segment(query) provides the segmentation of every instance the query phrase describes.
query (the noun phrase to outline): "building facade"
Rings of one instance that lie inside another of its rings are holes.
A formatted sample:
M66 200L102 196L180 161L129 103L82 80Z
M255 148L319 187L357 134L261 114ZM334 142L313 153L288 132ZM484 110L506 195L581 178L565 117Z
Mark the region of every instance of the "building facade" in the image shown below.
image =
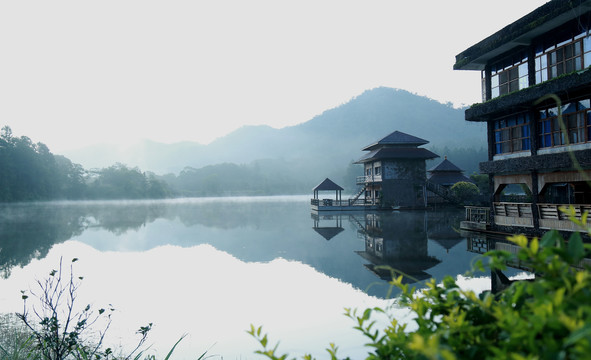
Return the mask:
M490 177L493 226L499 229L508 228L577 230L559 209L563 205L572 205L579 214L591 208L591 104L591 0L553 0L457 55L454 69L481 71L483 102L465 110L466 121L487 122L488 161L480 164L480 171Z
M364 176L357 178L357 184L362 186L362 194L366 203L378 204L383 207L420 208L425 207L426 160L438 157L439 156L426 149L418 147L428 143L428 141L398 131L396 131L361 150L369 152L355 163L364 165Z

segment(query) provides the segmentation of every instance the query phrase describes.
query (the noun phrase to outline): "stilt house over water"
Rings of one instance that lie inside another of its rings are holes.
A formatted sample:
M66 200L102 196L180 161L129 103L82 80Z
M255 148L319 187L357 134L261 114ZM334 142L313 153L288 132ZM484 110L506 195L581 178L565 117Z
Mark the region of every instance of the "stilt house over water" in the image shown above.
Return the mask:
M426 160L440 157L429 150L418 147L428 143L428 141L399 131L396 131L361 150L369 152L355 163L364 165L364 176L358 177L356 183L363 187L358 196L364 195L366 203L377 204L381 207L422 208L426 206L426 191L425 187L426 177Z
M559 210L560 205L573 205L579 214L591 208L591 115L591 0L552 0L457 55L454 69L481 71L483 102L466 109L465 116L467 121L486 122L488 130L488 161L480 164L480 171L490 176L491 200L490 226L496 229L512 232L555 228L565 230L575 230L574 226Z

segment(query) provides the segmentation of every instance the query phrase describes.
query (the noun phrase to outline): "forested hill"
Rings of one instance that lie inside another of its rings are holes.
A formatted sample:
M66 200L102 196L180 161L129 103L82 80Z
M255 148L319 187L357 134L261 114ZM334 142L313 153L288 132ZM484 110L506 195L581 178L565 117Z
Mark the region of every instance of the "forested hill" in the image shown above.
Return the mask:
M168 145L145 141L122 152L106 147L94 147L64 154L73 161L89 168L107 166L117 161L161 174L172 173L177 174L186 167L197 168L222 163L249 164L256 160L283 160L302 170L317 171L324 169L325 174L318 173L316 177L321 178L340 169L344 171L348 164L362 155L362 147L397 130L431 141L427 146L441 155L452 155L439 153L446 147L449 152L460 149L465 150L469 148L480 151L486 138L485 126L464 121L464 111L422 96L415 95L403 90L382 87L367 91L336 108L328 110L310 120L299 125L277 129L266 126L246 126L219 139L206 146L187 142ZM450 157L451 161L470 172L476 170L479 159L455 161Z
M95 147L90 150L101 160L84 159L83 152L54 156L43 143L33 143L27 136L13 137L10 127L4 126L0 132L0 202L29 200L121 198L134 199L176 196L202 196L300 194L306 193L328 176L345 188L346 192L356 192L355 177L362 174L362 169L352 163L363 155L363 147L397 130L428 140L428 148L442 157L446 155L448 159L470 174L477 170L478 162L486 160L485 131L482 125L463 121L463 111L401 90L379 88L367 91L343 105L327 111L300 125L277 129L266 126L246 126L206 146L194 143L162 144L147 141L125 153ZM427 164L428 168L435 165L441 158Z

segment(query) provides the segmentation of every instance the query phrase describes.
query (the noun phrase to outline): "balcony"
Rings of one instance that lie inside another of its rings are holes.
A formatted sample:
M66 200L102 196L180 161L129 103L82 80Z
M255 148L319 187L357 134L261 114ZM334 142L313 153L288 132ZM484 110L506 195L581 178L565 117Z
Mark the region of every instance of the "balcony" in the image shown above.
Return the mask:
M499 202L493 204L494 210L494 221L495 225L512 226L534 227L533 221L532 203L513 203Z
M586 212L591 212L591 204L566 204L562 205L548 204L539 204L538 206L540 217L540 229L553 229L573 231L577 231L581 230L578 226L569 220L568 215L558 209L563 206L566 207L572 206L575 210L575 217L579 219Z
M368 175L366 176L358 176L356 179L356 184L359 185L364 185L369 183L380 182L382 181L382 176L380 175Z
M538 220L540 229L553 229L569 231L576 231L581 230L578 226L569 220L568 215L559 210L562 207L567 207L572 206L575 210L575 216L580 219L583 213L591 211L591 204L538 204L537 207L539 216ZM496 202L493 204L494 212L494 222L496 225L529 227L534 227L533 216L533 205L530 203L518 203Z

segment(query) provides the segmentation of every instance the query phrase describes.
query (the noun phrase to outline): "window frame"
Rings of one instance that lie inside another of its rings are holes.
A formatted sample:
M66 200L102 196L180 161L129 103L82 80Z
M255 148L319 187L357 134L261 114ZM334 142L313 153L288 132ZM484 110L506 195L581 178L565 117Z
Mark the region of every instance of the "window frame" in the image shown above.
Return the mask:
M529 87L528 55L524 52L521 52L514 56L510 56L498 61L492 66L490 75L491 79L491 98L495 98L504 95ZM483 78L486 76L484 72L482 74Z
M528 113L520 113L493 121L494 131L494 155L503 155L528 151L531 151L531 120Z
M591 141L591 98L581 99L562 105L560 109L557 107L548 107L539 109L537 113L539 146L540 149L560 147L569 145L586 143ZM562 119L566 132L564 132L560 125L560 118Z

